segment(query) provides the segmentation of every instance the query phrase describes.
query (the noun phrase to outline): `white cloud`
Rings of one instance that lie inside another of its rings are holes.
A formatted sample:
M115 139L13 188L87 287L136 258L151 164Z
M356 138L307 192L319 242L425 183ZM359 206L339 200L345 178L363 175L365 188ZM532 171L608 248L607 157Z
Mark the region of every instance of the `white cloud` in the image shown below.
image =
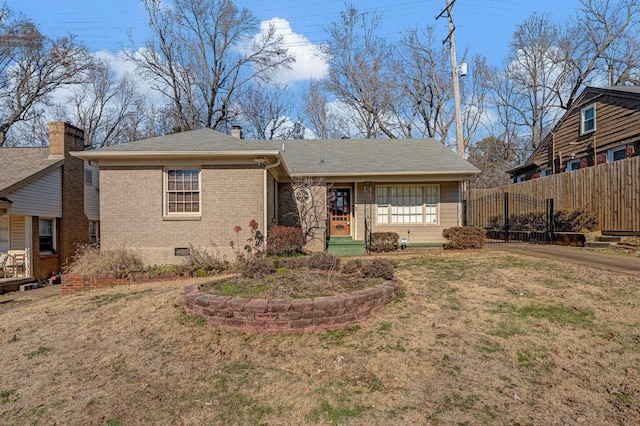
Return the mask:
M301 34L294 33L289 22L284 19L275 17L269 20L262 21L260 28L261 33L256 35L255 40L269 31L270 26L274 27L276 31L276 35L282 37L283 44L288 49L288 53L296 58L296 62L292 64L292 69L279 73L276 77L276 82L283 84L287 84L295 81L315 79L319 79L325 76L328 71L328 65L321 54L320 45L312 43L308 38Z

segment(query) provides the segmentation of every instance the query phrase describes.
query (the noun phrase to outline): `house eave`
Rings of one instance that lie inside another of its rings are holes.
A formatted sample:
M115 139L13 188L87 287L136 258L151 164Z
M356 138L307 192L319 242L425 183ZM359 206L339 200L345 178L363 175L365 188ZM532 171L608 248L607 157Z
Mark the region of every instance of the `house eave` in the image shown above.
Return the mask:
M199 159L208 159L242 157L277 157L280 155L279 151L257 150L259 151L157 151L151 152L137 151L99 152L84 151L70 152L72 156L85 160L98 162L102 161L143 160L176 160Z
M414 172L410 171L392 172L371 172L349 173L293 173L289 175L294 178L299 177L303 177L348 178L352 178L355 180L369 180L373 178L390 177L440 177L457 180L464 180L473 178L476 174L480 173L480 169L473 171L454 171L444 172L440 171L428 172Z

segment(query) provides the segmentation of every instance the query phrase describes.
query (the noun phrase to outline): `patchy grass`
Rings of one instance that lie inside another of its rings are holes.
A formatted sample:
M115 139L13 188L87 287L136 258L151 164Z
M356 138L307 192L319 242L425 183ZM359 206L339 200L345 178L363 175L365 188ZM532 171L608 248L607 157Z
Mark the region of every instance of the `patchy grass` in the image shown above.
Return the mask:
M249 279L241 277L233 277L223 280L218 280L204 284L201 291L222 296L254 298L295 298L328 296L377 286L382 284L386 281L381 278L364 278L344 275L337 271L325 271L301 269L287 269L283 268L279 272L258 278Z
M0 380L0 424L233 424L244 425L267 424L421 425L454 424L640 424L640 279L555 262L480 250L471 252L436 251L396 256L402 296L364 323L331 332L276 335L244 334L212 327L199 317L186 315L183 309L184 285L207 282L207 278L185 282L148 283L4 306L0 314L0 360L4 368Z

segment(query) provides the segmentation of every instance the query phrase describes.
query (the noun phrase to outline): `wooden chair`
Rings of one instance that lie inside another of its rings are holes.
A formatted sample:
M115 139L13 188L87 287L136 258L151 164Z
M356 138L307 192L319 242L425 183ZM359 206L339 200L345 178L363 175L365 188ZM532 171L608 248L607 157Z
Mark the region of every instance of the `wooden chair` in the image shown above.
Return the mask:
M19 276L24 277L26 274L26 253L22 251L11 251L7 254L7 258L3 267L3 278L17 277Z
M10 267L13 263L13 257L10 255L6 253L1 253L0 256L0 272L2 272L2 276L3 278L7 278L7 274L9 274L13 272L11 267Z
M20 276L25 278L26 266L25 268L26 262L26 256L24 252L16 253L12 254L13 259L13 263L10 267L13 271L13 276L16 277Z

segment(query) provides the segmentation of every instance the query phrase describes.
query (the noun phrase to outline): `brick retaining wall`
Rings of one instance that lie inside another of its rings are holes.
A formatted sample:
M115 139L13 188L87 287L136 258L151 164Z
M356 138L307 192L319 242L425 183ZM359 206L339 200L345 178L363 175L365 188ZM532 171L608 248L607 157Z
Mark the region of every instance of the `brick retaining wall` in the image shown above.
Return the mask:
M77 292L115 287L122 285L129 285L139 283L145 283L157 281L172 281L191 278L191 274L186 274L164 273L160 274L144 273L132 273L122 277L117 277L114 275L80 275L66 274L62 275L61 290L61 295L69 295Z
M397 296L398 286L397 282L389 281L383 285L342 295L312 298L290 299L253 299L221 296L200 292L201 285L193 285L185 287L185 312L202 317L211 325L248 332L273 333L283 332L322 331L340 328L362 321L381 309Z

